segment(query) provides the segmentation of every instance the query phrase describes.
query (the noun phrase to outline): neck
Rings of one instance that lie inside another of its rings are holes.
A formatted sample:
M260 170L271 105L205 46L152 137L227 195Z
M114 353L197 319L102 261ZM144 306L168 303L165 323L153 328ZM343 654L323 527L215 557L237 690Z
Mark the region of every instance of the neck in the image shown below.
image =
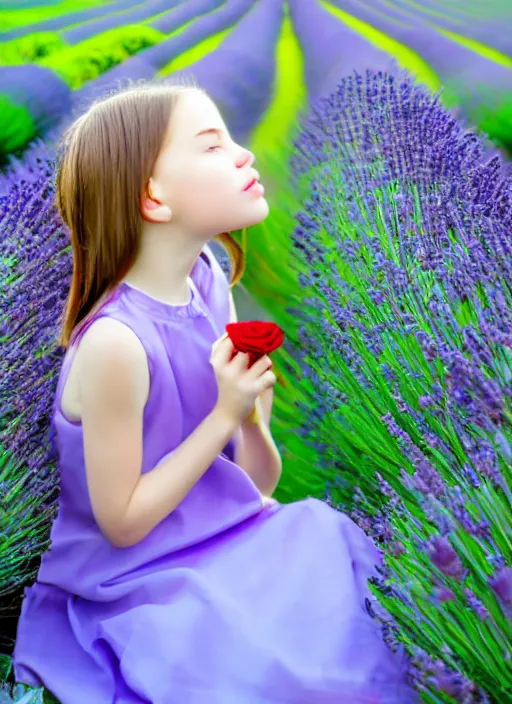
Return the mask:
M187 303L189 299L189 286L187 280L205 242L194 237L189 234L161 226L148 225L143 232L141 247L135 263L123 280L158 299L171 304Z

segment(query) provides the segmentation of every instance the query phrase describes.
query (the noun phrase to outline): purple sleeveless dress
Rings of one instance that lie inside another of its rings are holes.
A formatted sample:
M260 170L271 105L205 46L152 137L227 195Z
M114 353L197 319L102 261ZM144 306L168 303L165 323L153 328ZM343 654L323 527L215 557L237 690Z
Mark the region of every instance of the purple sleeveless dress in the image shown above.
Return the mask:
M365 612L366 583L381 555L351 519L312 498L291 504L265 503L252 480L234 461L234 440L229 443L181 504L141 542L129 548L114 548L102 534L93 517L86 481L81 425L64 417L60 405L61 392L78 342L69 348L63 363L56 396L54 421L57 433L61 487L59 511L51 531L52 546L43 556L36 583L25 590L13 661L17 682L48 687L63 704L371 704L407 704L418 700L405 683L403 657L393 654L381 640L379 625ZM124 323L140 338L148 357L151 383L143 424L143 473L151 470L192 432L214 407L218 386L209 359L212 343L224 333L229 316L228 279L207 245L197 259L189 279L193 297L188 305L170 306L123 282L94 317L110 316Z

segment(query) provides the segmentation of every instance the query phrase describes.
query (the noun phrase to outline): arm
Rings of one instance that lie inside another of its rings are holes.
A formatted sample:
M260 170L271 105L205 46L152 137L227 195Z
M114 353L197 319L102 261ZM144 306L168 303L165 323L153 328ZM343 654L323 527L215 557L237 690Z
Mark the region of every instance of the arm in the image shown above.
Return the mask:
M256 400L255 409L242 424L237 435L237 440L235 454L235 462L249 475L263 495L268 496L272 495L280 479L282 468L282 460L269 428L273 401L273 389L268 389ZM237 322L236 309L232 295L230 292L230 322Z
M184 440L167 460L149 472L142 474L142 442L143 412L149 389L149 374L145 352L139 340L131 330L117 321L105 318L96 321L85 334L80 346L79 385L87 482L94 516L102 532L116 547L126 547L136 544L177 507L205 472L235 432L233 422L222 416L216 409Z
M249 475L263 495L271 497L277 486L282 473L282 460L271 434L270 430L262 418L258 423L244 422L241 427L235 452L235 462Z

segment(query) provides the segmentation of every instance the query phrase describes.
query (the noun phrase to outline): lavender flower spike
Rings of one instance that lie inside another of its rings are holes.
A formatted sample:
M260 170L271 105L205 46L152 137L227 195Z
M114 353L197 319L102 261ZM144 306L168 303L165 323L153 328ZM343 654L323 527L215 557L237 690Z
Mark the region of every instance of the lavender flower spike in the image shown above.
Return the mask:
M432 546L429 554L434 565L445 575L456 579L461 580L464 574L464 569L459 557L447 538L443 536L438 536L432 542Z
M495 576L489 580L489 583L492 588L501 601L506 605L512 607L512 567L503 567Z

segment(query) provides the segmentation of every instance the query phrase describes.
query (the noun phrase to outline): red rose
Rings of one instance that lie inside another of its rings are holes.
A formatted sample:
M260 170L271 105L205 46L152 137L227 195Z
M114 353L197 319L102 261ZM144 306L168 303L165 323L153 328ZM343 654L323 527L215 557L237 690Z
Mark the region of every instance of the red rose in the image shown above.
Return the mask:
M226 331L234 346L236 352L249 353L249 367L256 361L263 356L268 354L281 346L284 340L284 334L281 328L276 324L272 322L256 321L231 323L226 326Z

